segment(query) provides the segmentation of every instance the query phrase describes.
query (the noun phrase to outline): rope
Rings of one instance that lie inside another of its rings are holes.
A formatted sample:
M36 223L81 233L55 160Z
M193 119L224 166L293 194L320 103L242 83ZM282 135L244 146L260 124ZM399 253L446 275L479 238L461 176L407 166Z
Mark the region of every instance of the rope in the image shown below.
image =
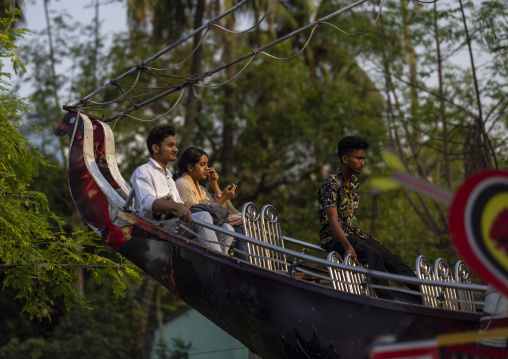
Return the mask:
M152 62L158 58L171 50L175 48L206 28L210 26L210 24L218 21L229 14L234 12L241 7L252 0L242 0L242 1L233 6L229 9L211 20L209 24L200 27L191 32L174 43L156 54L150 58L144 61L122 75L113 80L116 82L132 74L135 70L139 70L143 67ZM112 85L112 80L110 82L86 96L82 100L86 101L99 93L105 91L108 87ZM81 103L81 101L77 101L68 108L74 108L78 107Z
M270 4L268 9L258 22L250 28L246 30L242 31L238 31L230 30L221 26L216 24L212 24L211 26L214 26L220 28L220 29L230 33L239 34L245 33L249 32L261 24L261 22L263 22L266 17L271 10L274 0L272 0Z
M200 47L203 40L211 29L211 26L207 28L204 33L200 39L198 43L189 55L181 62L173 66L167 68L161 69L156 68L148 67L148 69L161 71L170 70L180 66L188 60L197 50Z
M77 129L79 124L80 116L81 109L78 109L76 116L76 119L75 124L71 138L69 149L68 159L69 158L70 158L72 147ZM70 163L69 164L70 166Z
M129 113L151 103L156 101L165 96L189 86L216 87L226 84L236 78L251 61L246 64L243 69L232 78L222 83L213 85L196 85L196 82L204 80L204 78L208 77L248 58L255 56L264 50L274 46L279 43L288 39L302 32L312 28L313 30L303 49L296 54L290 57L280 59L289 59L296 56L302 52L308 44L312 36L316 26L320 24L321 22L338 15L355 7L367 1L368 0L357 0L356 2L346 6L324 17L320 20L307 25L268 44L258 49L252 51L212 70L198 75L190 75L176 78L188 79L178 86L172 87L156 96L125 110L118 114L104 121L107 122L113 121L120 116L124 116ZM162 74L156 74L159 76L176 77ZM270 57L277 58L269 54L264 53ZM150 72L148 72L154 76L157 76ZM146 68L143 63L144 68ZM157 77L161 81L161 79Z
M146 120L140 119L131 115L123 113L122 112L122 117L129 117L138 121L143 122L152 122L158 120L166 115L174 109L178 104L183 96L183 95L185 92L186 88L184 88L181 92L177 100L170 109L158 117L154 119ZM115 123L113 127L113 129L114 129L118 121L119 117Z
M255 56L253 57L251 57L248 62L244 65L242 69L238 72L230 79L224 82L218 84L208 85L201 85L195 84L194 86L198 87L207 88L212 88L221 86L233 80L240 75L243 71L253 60Z
M242 31L238 31L230 30L214 23L210 23L209 27L205 31L201 37L198 43L189 55L181 62L173 66L166 68L162 69L158 68L148 67L146 68L152 70L165 71L170 70L176 68L180 66L188 60L197 50L201 45L204 39L212 27L216 27L223 30L227 32L238 34L245 33L249 32L260 25L264 20L270 11L275 0L272 0L270 4L268 9L258 22L250 28L246 30Z
M101 105L110 104L115 102L119 100L135 88L135 86L137 83L139 79L141 72L141 70L139 70L134 83L128 91L124 93L122 93L122 95L115 99L110 101L101 103L99 102L89 101L89 103L91 103L95 105ZM120 86L130 86L128 85L120 85L113 80L115 82L111 84L117 86L120 90Z
M361 32L353 34L351 34L347 32L328 22L321 22L321 23L329 25L333 27L343 33L349 36L358 36L364 34L368 32L376 25L381 14L386 0L382 0L382 2L376 18L369 28Z
M272 58L279 60L288 60L293 58L299 55L305 50L313 36L315 30L320 23L319 21L312 29L311 33L308 39L301 50L297 53L289 57L283 58L279 58L262 51L260 52Z

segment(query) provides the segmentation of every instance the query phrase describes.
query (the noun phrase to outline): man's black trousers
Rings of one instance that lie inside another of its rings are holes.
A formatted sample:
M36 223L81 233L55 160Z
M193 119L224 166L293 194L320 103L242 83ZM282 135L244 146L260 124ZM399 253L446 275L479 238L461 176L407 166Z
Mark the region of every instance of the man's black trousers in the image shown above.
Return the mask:
M383 272L387 271L394 274L416 277L414 272L403 260L399 255L394 254L382 245L371 239L366 240L354 235L348 235L347 239L353 247L360 263L364 264L368 264L368 268L374 270ZM339 242L335 244L325 248L328 252L335 251L344 257L345 250ZM380 298L393 299L393 293L389 290L376 289L376 293ZM389 283L387 280L371 277L371 283L389 287ZM419 286L415 284L406 284L411 290L419 291Z

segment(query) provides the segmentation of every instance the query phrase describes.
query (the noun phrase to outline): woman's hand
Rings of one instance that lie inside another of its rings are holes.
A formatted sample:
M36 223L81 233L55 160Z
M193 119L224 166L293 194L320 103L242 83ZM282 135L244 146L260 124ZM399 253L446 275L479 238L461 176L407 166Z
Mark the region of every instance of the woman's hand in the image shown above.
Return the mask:
M229 185L225 188L220 197L220 199L224 199L224 202L230 199L234 196L236 188L236 185L232 184L233 185Z
M211 185L212 183L212 186L215 182L215 184L218 182L219 176L213 167L209 167L208 170L208 179Z

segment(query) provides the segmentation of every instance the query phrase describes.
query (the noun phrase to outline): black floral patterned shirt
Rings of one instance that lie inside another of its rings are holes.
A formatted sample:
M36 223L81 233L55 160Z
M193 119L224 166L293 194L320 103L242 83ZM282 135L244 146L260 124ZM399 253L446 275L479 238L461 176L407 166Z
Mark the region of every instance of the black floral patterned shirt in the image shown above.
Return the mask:
M340 168L335 173L323 181L318 193L318 200L320 227L320 240L323 247L329 246L334 244L338 241L332 233L325 210L328 207L336 207L338 212L338 220L346 235L355 235L364 239L368 238L367 234L361 231L356 219L360 198L359 181L357 177L353 175L350 180L350 186L348 189Z

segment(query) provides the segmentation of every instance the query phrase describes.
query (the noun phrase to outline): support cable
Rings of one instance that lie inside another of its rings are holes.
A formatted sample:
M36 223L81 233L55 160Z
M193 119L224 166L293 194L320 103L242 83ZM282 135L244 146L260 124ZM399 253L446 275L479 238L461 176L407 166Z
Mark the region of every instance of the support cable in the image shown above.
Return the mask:
M345 12L368 1L366 0L359 0L338 10L295 31L257 49L253 50L246 54L216 68L207 72L197 75L192 79L182 83L179 85L150 99L138 104L137 108L132 107L119 114L103 121L108 122L115 120L121 115L129 113L158 100L172 93L179 91L184 88L190 86L195 86L197 81L202 81L206 78L231 66L244 60L254 56L267 49L272 47L309 29L317 26L320 22L325 21Z
M233 6L229 9L223 13L212 19L209 23L205 24L186 35L179 40L164 49L148 59L142 62L130 70L118 77L113 80L113 81L117 82L121 80L135 72L143 68L147 65L166 53L175 48L186 41L191 38L196 34L200 32L208 27L215 22L234 12L241 7L252 0L242 0L237 4ZM106 84L85 97L69 106L64 106L64 109L75 108L84 102L86 103L89 99L98 94L104 91L112 85L111 81Z
M243 66L241 70L236 73L233 77L223 82L218 84L206 85L200 85L196 84L194 85L195 87L208 88L212 88L221 86L233 80L241 74L245 69L253 60L258 53L257 53L252 57L251 57L247 63Z
M122 112L118 115L117 122L116 120L112 129L113 131L118 121L118 119L120 119L124 117L129 117L138 121L143 122L152 122L158 120L166 115L172 111L178 104L183 96L185 92L186 88L184 88L181 92L177 100L173 105L171 108L161 115L156 118L148 120L144 120L131 115L124 113L126 112Z
M246 33L251 31L260 25L264 20L268 14L271 10L274 0L272 0L268 8L268 9L258 22L250 28L246 30L240 31L238 31L230 30L219 25L215 24L212 25L215 27L217 27L227 32L235 34L239 34Z
M140 75L142 71L138 71L135 81L133 85L127 85L130 89L124 93L122 91L122 95L115 99L107 102L102 102L87 101L91 104L98 105L104 105L113 103L122 99L123 98L136 87L137 82L138 83ZM111 80L111 85L117 86L120 90L120 86L125 87L126 85L122 85L118 84L115 80Z
M152 70L163 71L170 70L176 68L180 66L188 60L197 50L200 46L201 46L202 42L210 30L213 25L213 24L207 28L204 33L200 39L198 43L192 51L184 60L177 64L173 66L166 68L162 69L150 67L147 67L148 70Z
M370 31L377 23L380 16L382 12L382 10L386 1L387 0L382 0L382 2L376 18L369 28L361 32L352 34L345 31L330 23L326 22L322 22L320 23L326 24L333 27L346 35L351 36L357 36L362 35Z
M279 60L288 60L293 58L299 55L305 50L313 36L315 30L320 23L321 23L319 19L317 24L313 27L310 35L306 42L300 51L297 52L297 53L285 58L280 58L263 51L260 51L260 54L261 53L272 58Z
M201 45L204 39L212 27L216 27L222 30L230 33L239 34L246 33L251 31L260 25L264 20L268 14L270 12L274 2L274 0L272 0L268 8L268 9L258 22L251 27L247 29L242 31L238 31L230 30L214 23L209 23L210 26L207 28L198 43L189 55L181 62L173 66L166 68L162 69L158 68L147 67L147 69L152 70L164 71L169 70L176 68L180 66L188 60L197 50Z

